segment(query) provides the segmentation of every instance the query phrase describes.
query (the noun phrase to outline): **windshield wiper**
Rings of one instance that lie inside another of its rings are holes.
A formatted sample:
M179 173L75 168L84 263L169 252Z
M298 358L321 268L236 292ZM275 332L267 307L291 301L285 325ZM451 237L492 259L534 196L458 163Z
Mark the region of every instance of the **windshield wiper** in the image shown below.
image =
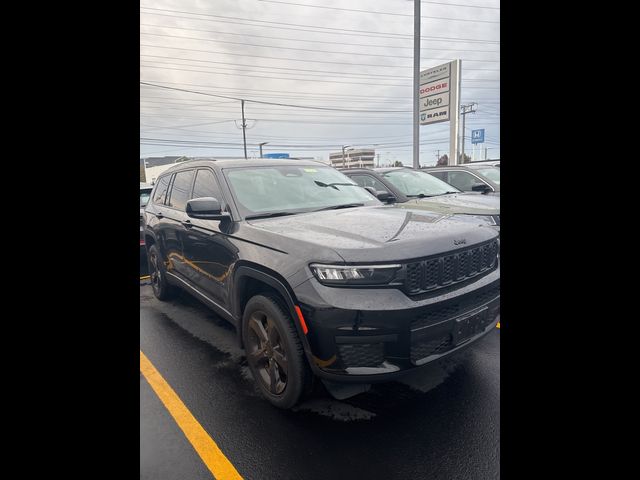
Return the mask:
M411 198L417 197L420 198L431 197L435 195L429 195L422 193L418 194L410 195L404 195Z
M349 203L351 204L346 204L330 206L321 208L316 210L311 210L314 212L328 210L332 210L346 208L357 207L364 206L364 204L362 203Z
M337 190L340 190L335 186L358 186L357 184L347 183L341 183L337 182L328 184L320 181L315 180L314 183L319 186L322 187L331 187Z
M291 212L284 211L280 212L271 212L256 214L245 216L245 220L252 219L268 218L273 217L283 216L290 215L294 215L299 213L301 212Z

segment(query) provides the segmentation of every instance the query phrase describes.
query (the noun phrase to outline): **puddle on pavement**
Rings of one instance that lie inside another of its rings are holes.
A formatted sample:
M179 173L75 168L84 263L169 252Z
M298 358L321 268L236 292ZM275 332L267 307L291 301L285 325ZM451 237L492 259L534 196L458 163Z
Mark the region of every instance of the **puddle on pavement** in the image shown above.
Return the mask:
M309 412L338 421L345 422L368 420L376 416L376 414L366 410L329 398L316 398L301 403L292 409L293 412Z
M322 388L311 398L294 407L293 412L310 413L340 422L368 421L380 416L394 415L421 399L444 382L464 359L464 356L449 360L444 360L395 382L374 384L369 391L341 401L335 399ZM159 306L163 316L225 357L211 367L221 372L227 371L233 375L237 374L239 379L243 384L242 393L254 397L262 397L245 360L244 352L238 345L235 329L224 320L214 314L205 306L185 294L179 296L172 302L162 302ZM141 298L156 302L155 297L146 295L141 292Z

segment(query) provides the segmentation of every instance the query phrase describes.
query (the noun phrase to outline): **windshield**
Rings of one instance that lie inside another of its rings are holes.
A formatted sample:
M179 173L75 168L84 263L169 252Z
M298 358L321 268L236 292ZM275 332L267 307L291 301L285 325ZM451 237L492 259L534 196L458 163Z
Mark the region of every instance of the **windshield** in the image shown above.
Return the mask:
M140 190L140 208L142 208L146 206L149 200L151 192L151 188L147 190Z
M340 206L381 205L379 201L352 180L333 168L313 165L304 165L298 166L285 165L259 167L259 166L225 169L224 173L228 179L243 218L263 213L282 212L299 213Z
M382 172L382 176L389 180L392 184L406 196L421 196L419 195L431 196L440 195L448 193L457 193L459 190L443 181L427 173L415 170L404 169Z
M491 181L499 185L500 183L500 169L493 167L482 167L475 170L481 175L485 177Z

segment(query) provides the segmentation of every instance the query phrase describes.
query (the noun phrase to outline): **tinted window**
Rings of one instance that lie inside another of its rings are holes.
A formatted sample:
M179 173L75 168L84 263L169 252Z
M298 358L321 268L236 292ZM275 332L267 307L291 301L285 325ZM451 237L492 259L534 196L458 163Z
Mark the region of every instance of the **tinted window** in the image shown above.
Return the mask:
M171 175L166 175L159 179L154 192L153 196L153 200L152 200L154 204L164 204L165 199Z
M176 173L171 190L168 205L179 210L185 210L186 204L189 198L194 174L194 170L189 170Z
M467 172L461 171L450 171L449 174L449 183L459 189L463 191L472 191L473 184L474 185L483 183L478 178Z
M362 174L364 175L355 175L349 176L359 185L363 187L372 187L375 191L389 192L389 191L384 184L374 177L370 175Z
M443 171L428 171L428 173L443 181L447 182L447 172Z
M214 197L222 204L221 193L214 174L211 170L205 169L198 169L192 195L191 198Z

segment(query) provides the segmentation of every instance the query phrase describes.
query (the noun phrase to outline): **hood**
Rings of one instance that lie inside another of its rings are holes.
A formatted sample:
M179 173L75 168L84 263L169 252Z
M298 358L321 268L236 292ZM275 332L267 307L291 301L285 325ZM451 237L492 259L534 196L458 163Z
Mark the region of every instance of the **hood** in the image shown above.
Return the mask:
M446 214L496 215L500 215L500 200L499 196L484 195L479 193L458 193L431 197L419 198L411 198L408 202L396 204L399 208L426 210Z
M248 222L253 228L291 239L289 247L283 249L295 254L295 249L301 247L303 242L307 244L304 248L308 250L310 244L316 244L318 253L324 248L329 248L343 258L345 262L370 262L397 261L445 253L492 239L497 237L497 233L491 227L473 225L449 219L447 215L431 212L420 212L397 208L393 206L373 206L309 213L269 219L252 220Z

